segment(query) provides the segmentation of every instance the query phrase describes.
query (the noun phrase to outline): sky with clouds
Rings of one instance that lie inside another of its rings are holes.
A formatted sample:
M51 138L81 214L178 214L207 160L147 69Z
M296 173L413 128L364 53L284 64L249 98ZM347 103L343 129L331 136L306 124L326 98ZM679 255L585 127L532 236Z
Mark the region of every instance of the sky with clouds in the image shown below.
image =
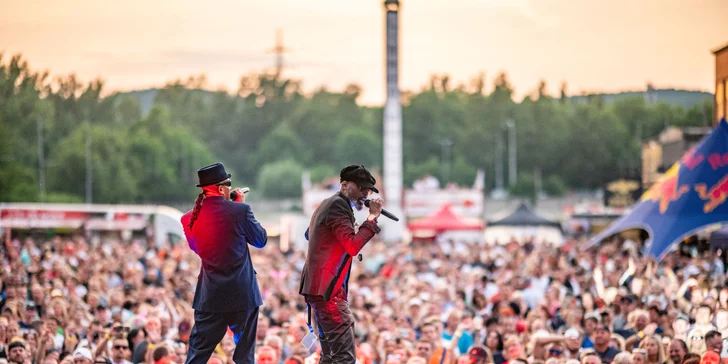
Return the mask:
M49 69L55 76L74 72L83 80L102 77L110 90L127 90L159 86L171 80L205 73L211 88L223 87L234 92L240 75L272 68L275 57L268 52L275 42L276 29L282 28L290 52L286 55L287 75L303 80L306 91L322 86L341 91L349 83L358 83L365 89L361 101L375 106L384 102L384 14L381 0L217 0L209 2L186 0L136 0L114 1L82 0L0 0L0 51L8 55L22 53L35 69ZM713 92L714 60L711 50L728 43L728 0L402 0L401 28L401 89L417 90L427 83L431 74L449 74L454 83L464 82L483 71L490 85L498 71L507 71L519 97L534 91L540 78L546 80L550 93L557 94L561 83L567 81L569 93L644 89L648 81L659 87L675 87Z

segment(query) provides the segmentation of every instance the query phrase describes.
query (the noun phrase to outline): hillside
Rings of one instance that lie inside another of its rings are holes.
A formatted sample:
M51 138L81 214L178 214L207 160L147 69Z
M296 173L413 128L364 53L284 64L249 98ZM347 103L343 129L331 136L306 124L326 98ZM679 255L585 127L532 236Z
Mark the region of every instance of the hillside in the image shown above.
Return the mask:
M651 92L651 102L662 102L673 105L679 105L690 109L692 106L701 104L706 101L712 101L714 97L711 93L699 91L668 89L656 89ZM647 97L647 90L643 91L631 91L607 94L596 94L573 96L568 98L575 102L586 102L588 97L603 97L604 102L608 104L618 99L638 97Z
M671 105L679 105L688 108L701 104L706 101L713 100L713 94L707 92L686 90L666 89L656 89L652 91L652 102L664 102ZM646 97L647 91L628 91L617 93L594 94L574 96L570 96L569 99L574 102L587 102L588 97L603 97L604 102L608 104L616 100L624 98L641 97ZM151 108L160 89L152 89L138 90L125 93L136 98L140 104L143 114L146 115ZM196 90L197 92L213 94L213 91Z

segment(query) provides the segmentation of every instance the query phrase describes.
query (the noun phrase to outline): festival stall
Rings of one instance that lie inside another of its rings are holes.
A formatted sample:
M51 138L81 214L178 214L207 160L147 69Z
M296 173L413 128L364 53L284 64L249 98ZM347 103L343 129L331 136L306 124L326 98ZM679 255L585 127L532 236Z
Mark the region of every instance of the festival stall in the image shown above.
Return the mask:
M489 244L499 244L504 245L514 240L520 243L531 241L535 243L544 243L559 246L564 242L563 231L560 223L551 221L536 214L526 204L521 204L512 214L502 219L488 223L485 233L485 241Z
M470 242L482 242L484 225L482 221L476 218L472 218L461 216L455 213L449 204L443 204L440 209L429 215L414 221L408 224L408 228L412 235L413 240L444 240Z

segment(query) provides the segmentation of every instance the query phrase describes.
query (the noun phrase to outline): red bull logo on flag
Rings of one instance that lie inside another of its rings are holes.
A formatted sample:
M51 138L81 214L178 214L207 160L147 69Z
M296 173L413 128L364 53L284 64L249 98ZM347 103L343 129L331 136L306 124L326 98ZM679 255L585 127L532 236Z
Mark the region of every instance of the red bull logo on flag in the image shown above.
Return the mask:
M659 206L659 211L662 215L666 212L671 202L678 200L682 195L689 191L689 186L685 185L677 186L680 168L680 164L676 163L670 170L668 170L659 182L652 186L649 190L645 192L641 198L642 201L648 201L657 202Z
M695 185L695 190L700 198L706 202L703 209L705 213L710 213L717 207L724 203L728 195L728 175L727 175L715 185L708 190L705 184L699 184Z
M728 224L728 142L728 123L724 118L699 144L688 152L666 172L662 179L643 194L639 202L627 213L595 237L586 245L586 249L597 244L606 238L627 230L636 229L645 230L649 236L644 245L645 253L654 257L661 257L672 249L682 240L699 232L707 226L720 223Z

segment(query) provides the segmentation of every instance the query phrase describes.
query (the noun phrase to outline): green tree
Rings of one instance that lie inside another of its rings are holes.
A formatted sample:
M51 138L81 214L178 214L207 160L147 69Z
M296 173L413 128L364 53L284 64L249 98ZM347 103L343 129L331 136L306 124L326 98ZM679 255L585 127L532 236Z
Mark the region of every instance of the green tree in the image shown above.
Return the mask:
M322 182L327 178L332 177L339 176L339 172L333 167L329 165L315 165L310 169L311 183L318 183Z
M287 198L295 198L301 196L301 182L303 167L293 160L284 160L266 164L258 177L258 188L265 197L274 199Z
M352 84L338 91L321 87L304 95L301 81L264 73L250 73L240 78L240 86L236 93L206 91L207 81L203 75L173 80L160 89L138 93L109 93L101 79L85 82L72 74L50 79L48 71L34 71L20 55L4 59L0 54L0 201L39 201L40 175L46 173L46 201L85 201L86 139L91 141L94 202L168 203L195 198L196 169L221 160L233 175L236 185L258 185L267 198L300 196L302 168L310 169L315 183L327 176L336 176L344 164L361 163L373 169L382 168L383 108L358 105L362 87ZM712 100L690 108L663 102L647 103L643 96L612 101L595 94L574 101L566 95L566 83L562 84L558 101L549 95L545 81L536 82L529 97L514 102L514 90L505 72L492 77L493 89L486 92L484 74L475 75L467 84L456 84L448 74L434 75L420 92L403 91L403 153L405 186L429 173L443 183L472 184L477 169L484 168L489 179L485 185L493 187L497 145L502 141L507 161L508 121L515 123L519 171L540 170L544 177L543 190L552 195L562 194L568 189L595 189L626 170L640 167L640 143L658 136L666 127L707 126L712 120ZM526 172L513 189L515 193L531 193L533 176ZM449 166L447 181L443 172Z
M262 139L255 155L260 159L256 161L256 165L262 166L271 162L283 160L293 160L302 165L309 165L311 162L310 148L306 148L302 142L290 128L285 124L281 124Z
M379 139L371 131L355 127L346 127L335 140L335 154L337 157L337 164L343 167L352 164L363 164L369 169L378 166L382 167L382 146Z

